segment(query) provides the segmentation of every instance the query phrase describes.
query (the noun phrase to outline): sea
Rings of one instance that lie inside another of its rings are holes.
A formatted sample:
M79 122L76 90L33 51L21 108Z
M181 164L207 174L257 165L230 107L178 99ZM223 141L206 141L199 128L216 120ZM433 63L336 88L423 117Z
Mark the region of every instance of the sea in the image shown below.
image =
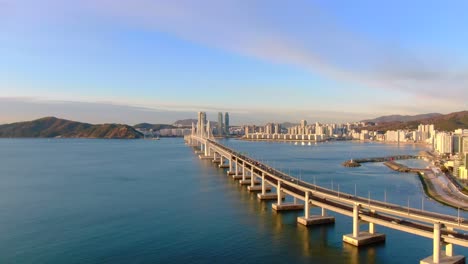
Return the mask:
M54 139L0 139L0 263L416 263L432 254L432 240L379 226L375 228L387 236L385 243L357 249L342 242L342 236L352 232L352 219L332 212L336 219L335 225L305 227L297 224L296 220L303 212L277 213L271 209L271 202L262 202L208 160L200 160L181 138L164 138L160 140ZM357 168L342 167L341 163L347 159L403 154L417 154L424 146L407 144L403 145L366 142L326 142L309 145L273 142L250 142L233 139L220 140L226 145L303 180L336 190L406 206L458 216L458 210L440 204L426 197L417 175L392 171L381 163L367 163ZM455 254L468 255L468 248L454 246ZM407 161L413 166L428 166L423 160ZM313 208L312 213L319 213L320 208ZM461 217L468 218L468 214L460 212Z

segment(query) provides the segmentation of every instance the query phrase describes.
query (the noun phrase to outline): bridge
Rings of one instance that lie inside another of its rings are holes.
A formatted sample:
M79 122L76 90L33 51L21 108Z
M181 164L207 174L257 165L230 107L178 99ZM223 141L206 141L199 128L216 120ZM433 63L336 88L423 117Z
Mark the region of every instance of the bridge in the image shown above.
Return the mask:
M279 211L294 210L304 210L304 216L297 218L298 223L308 226L335 223L335 217L327 215L327 210L353 218L352 233L343 235L343 242L359 247L366 245L385 241L385 235L376 231L377 225L433 239L433 255L424 259L419 263L465 263L465 256L454 254L453 245L468 247L468 221L459 217L426 211L371 199L329 189L300 180L221 144L204 133L193 133L185 137L186 143L194 148L200 159L210 160L221 168L228 169L227 174L246 186L250 192L258 192L257 196L259 200L276 200L272 205L273 210ZM310 214L313 207L321 208L321 213L317 215ZM289 195L294 198L294 202L285 202L284 198ZM367 230L361 230L361 225L368 225ZM269 193L273 188L277 192Z

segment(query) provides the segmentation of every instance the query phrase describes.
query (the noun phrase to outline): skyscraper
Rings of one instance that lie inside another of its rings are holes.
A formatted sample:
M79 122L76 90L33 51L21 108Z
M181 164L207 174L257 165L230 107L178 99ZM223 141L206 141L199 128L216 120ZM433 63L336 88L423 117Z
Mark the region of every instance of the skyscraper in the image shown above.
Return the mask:
M229 114L227 111L225 114L225 125L224 123L225 134L228 135L230 134L229 129Z
M224 132L223 129L224 131L223 124L223 116L222 112L219 112L218 115L218 121L217 128L217 132L219 136L222 136Z
M198 112L197 132L198 135L203 135L205 132L205 126L207 122L206 116L206 112Z

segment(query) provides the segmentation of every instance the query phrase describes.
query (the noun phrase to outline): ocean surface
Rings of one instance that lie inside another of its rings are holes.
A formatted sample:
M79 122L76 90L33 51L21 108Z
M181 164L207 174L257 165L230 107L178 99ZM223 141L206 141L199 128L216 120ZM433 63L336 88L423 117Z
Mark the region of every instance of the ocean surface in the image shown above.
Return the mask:
M297 224L296 219L303 212L276 213L271 210L271 202L260 202L244 188L227 176L224 170L214 167L210 161L201 161L181 139L164 139L158 141L134 140L52 139L0 139L0 263L287 263L415 263L432 254L432 240L378 226L377 231L387 234L386 243L358 249L342 243L342 235L352 232L352 218L334 214L337 222L333 225L307 228ZM416 154L424 146L349 142L332 142L306 146L283 143L249 142L224 139L223 143L304 180L337 190L407 206L440 212L457 216L457 210L437 203L425 197L417 175L393 172L381 163L368 163L358 168L345 168L340 164L349 158L371 157L398 154ZM468 249L455 246L455 253L468 256ZM426 166L421 160L411 163ZM319 212L316 207L312 212Z

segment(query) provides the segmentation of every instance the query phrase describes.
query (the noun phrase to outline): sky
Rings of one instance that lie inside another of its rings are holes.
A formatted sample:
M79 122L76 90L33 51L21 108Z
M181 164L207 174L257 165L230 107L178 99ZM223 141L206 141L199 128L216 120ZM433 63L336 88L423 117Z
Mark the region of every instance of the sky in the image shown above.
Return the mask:
M313 122L347 122L391 114L449 113L468 109L468 30L467 1L399 1L370 1L363 0L351 1L309 0L284 1L226 0L221 1L191 0L80 0L74 1L52 0L0 0L0 123L29 120L46 116L53 116L94 123L171 123L178 119L195 118L198 111L207 111L209 119L216 120L217 111L230 112L232 124L296 121L303 119Z

